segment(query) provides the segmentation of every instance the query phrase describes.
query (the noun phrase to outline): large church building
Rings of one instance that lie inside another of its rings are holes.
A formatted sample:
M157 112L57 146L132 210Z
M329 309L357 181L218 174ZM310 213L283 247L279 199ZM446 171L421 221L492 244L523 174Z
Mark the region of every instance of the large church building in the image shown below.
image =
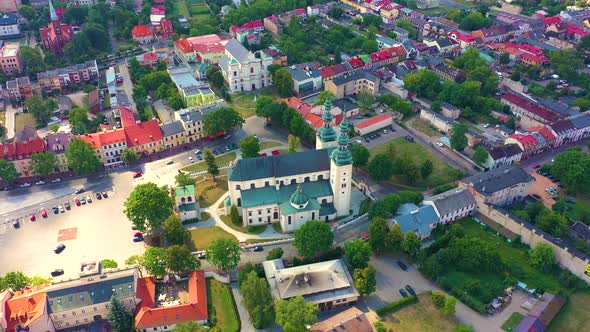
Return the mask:
M229 171L228 184L231 204L236 206L242 218L244 227L276 223L280 223L283 232L291 232L296 230L304 223L310 220L327 221L350 214L350 208L352 169L352 157L348 147L348 136L349 126L344 118L340 125L338 133L332 125L331 102L328 98L322 118L325 125L317 131L316 150L271 156L238 160Z

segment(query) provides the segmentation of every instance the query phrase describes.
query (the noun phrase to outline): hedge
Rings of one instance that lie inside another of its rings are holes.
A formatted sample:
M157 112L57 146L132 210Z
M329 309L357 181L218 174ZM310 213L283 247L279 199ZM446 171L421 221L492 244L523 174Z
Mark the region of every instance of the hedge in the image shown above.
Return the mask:
M398 301L388 304L381 308L376 310L376 313L381 317L382 317L394 311L396 311L407 306L418 302L419 300L416 296L412 295Z

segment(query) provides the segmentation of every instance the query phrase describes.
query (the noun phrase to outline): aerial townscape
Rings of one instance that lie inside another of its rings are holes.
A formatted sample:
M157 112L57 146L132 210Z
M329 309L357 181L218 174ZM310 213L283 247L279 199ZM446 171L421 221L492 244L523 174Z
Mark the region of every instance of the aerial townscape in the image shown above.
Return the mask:
M589 332L590 314L590 0L0 0L0 332L252 332L257 331L318 332Z

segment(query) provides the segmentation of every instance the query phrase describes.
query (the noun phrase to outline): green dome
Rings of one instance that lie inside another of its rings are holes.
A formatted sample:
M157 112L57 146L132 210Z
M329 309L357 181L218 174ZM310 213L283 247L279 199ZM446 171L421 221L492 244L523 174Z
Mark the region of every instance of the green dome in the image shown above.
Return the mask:
M318 129L317 135L322 142L329 142L336 141L338 136L336 130L335 132L334 128L329 125L328 126L324 126Z
M322 115L322 119L324 123L326 123L331 124L331 123L333 120L333 116L330 111L325 111Z
M337 138L338 144L340 146L347 146L349 142L349 139L347 134L345 133L347 132L343 132L340 136L339 134L338 140Z
M344 133L347 133L350 127L347 121L346 122L346 118L345 114L343 114L343 118L339 126L340 131Z
M309 197L304 193L302 188L301 185L298 185L296 191L292 194L290 198L290 202L294 207L298 208L303 205L305 206L308 202L309 201Z
M324 103L324 107L326 111L330 111L331 110L333 106L332 102L331 97L327 97Z

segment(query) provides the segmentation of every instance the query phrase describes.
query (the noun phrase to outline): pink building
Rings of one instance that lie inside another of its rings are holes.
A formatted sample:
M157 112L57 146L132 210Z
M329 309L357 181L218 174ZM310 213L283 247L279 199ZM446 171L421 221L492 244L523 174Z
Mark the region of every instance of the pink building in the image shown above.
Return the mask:
M21 0L0 0L0 12L5 13L15 13L18 11L18 7L22 5Z
M6 75L11 76L15 74L21 73L23 68L19 44L7 43L0 50L0 68Z

